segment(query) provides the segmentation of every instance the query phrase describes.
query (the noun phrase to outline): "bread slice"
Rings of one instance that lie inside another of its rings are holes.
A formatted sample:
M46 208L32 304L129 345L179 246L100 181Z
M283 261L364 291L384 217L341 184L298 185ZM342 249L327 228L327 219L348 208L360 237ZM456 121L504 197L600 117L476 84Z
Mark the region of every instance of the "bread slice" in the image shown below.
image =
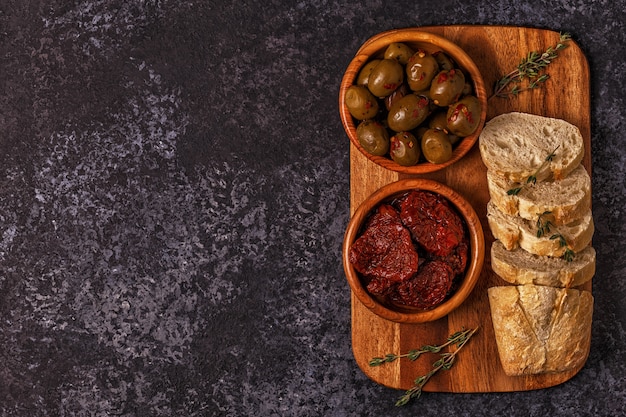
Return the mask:
M513 376L560 372L580 368L588 356L593 310L593 297L590 292L571 289L562 289L545 286L527 285L518 286L498 286L487 289L494 332L499 355L505 375Z
M556 225L567 224L583 216L591 207L591 179L583 165L578 165L569 175L561 180L549 180L538 182L533 185L510 181L498 175L492 171L487 171L488 188L492 202L503 212L510 215L517 215L529 220L536 220L537 216L547 211L551 212L552 222ZM516 194L509 194L509 190L513 190L519 187L520 191Z
M574 259L570 262L560 258L534 255L520 248L507 250L501 242L497 240L491 245L491 266L493 271L504 280L512 284L521 285L528 284L543 285L562 288L569 288L578 286L588 281L594 276L596 268L596 251L592 246L588 246L575 255Z
M539 182L549 178L561 179L566 177L571 171L581 163L584 153L584 147L582 135L577 127L561 119L550 118L521 112L512 112L499 115L490 120L484 127L479 137L479 147L482 159L488 169L507 179L518 182L526 181L531 175L535 175ZM547 157L554 154L550 161L545 162Z
M519 247L535 255L557 257L563 256L568 248L577 253L581 251L591 243L594 231L594 226L591 209L578 219L567 224L551 228L549 232L540 237L537 236L537 220L529 220L503 213L490 200L487 204L487 220L493 236L501 242L508 251ZM567 246L561 246L559 240L550 238L557 233L562 235L567 242Z

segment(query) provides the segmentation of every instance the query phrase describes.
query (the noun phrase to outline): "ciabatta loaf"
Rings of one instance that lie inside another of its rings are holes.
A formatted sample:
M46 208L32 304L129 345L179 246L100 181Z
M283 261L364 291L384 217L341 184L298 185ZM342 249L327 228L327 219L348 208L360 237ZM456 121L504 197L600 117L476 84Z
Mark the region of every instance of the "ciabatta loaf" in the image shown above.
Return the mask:
M501 176L516 182L526 181L531 176L535 176L539 182L549 178L560 179L564 178L581 163L584 153L584 147L582 135L577 127L561 119L550 118L526 113L510 112L495 117L486 123L479 137L479 147L482 159L488 169ZM545 161L550 156L550 161Z
M516 215L529 220L536 220L537 216L548 211L551 213L551 221L556 225L567 224L583 216L591 209L591 179L583 165L578 165L568 176L560 180L547 180L531 184L522 183L511 181L490 171L487 172L488 189L493 203L504 213L510 215ZM519 189L518 193L512 193L508 191Z
M488 289L488 294L494 331L499 355L505 373L510 376L567 371L581 367L586 359L588 352L585 347L589 345L588 340L591 330L593 307L593 298L590 292L571 289L562 289L544 286L529 285L492 287Z
M538 218L534 220L523 219L519 216L511 216L500 211L490 200L487 205L487 220L493 236L501 242L508 251L519 247L533 254L542 256L561 257L568 248L575 252L580 252L591 243L594 231L594 226L591 209L578 219L565 225L553 226L548 233L538 237L537 233L538 229L537 222ZM559 239L551 238L556 234L562 235L568 246L562 246Z
M521 248L507 250L501 242L497 240L492 245L490 254L492 270L500 277L509 283L519 285L529 284L542 285L563 288L569 288L578 286L588 281L594 276L596 268L596 251L592 246L588 246L576 254L573 260L568 262L565 259L534 255Z

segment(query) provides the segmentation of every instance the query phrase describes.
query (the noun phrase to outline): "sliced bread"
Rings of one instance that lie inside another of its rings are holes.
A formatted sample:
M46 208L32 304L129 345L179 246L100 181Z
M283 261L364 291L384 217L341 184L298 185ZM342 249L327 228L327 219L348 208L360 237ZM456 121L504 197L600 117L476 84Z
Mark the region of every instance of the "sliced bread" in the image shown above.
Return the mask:
M596 251L592 246L588 246L574 256L573 260L569 262L561 258L557 258L535 255L519 247L508 251L501 242L497 240L491 246L491 266L493 271L504 280L512 284L520 285L529 284L542 285L563 288L569 288L578 286L588 281L594 276L596 267Z
M535 176L539 182L549 178L561 179L565 177L579 165L584 155L584 147L582 135L577 127L564 120L518 112L512 112L498 115L485 124L479 138L479 147L482 159L488 169L503 177L516 182L526 181L531 176Z
M488 296L498 352L505 373L510 376L514 376L565 371L581 367L587 357L593 310L593 297L590 292L571 289L562 289L545 286L527 285L518 286L497 286L488 289Z
M558 257L563 256L568 248L577 253L581 251L591 243L594 231L594 225L591 210L587 211L583 216L570 223L551 228L550 232L538 237L537 220L529 220L503 213L490 200L487 205L487 220L493 236L501 242L508 251L519 247L535 255ZM563 236L568 246L562 246L559 239L551 238L557 233Z
M511 181L491 171L487 172L488 189L493 203L505 214L516 215L529 220L536 220L537 216L547 211L551 212L553 223L557 225L567 224L583 216L591 208L591 179L583 165L578 165L569 175L560 180L548 180L530 184ZM520 189L517 193L509 193L510 190Z

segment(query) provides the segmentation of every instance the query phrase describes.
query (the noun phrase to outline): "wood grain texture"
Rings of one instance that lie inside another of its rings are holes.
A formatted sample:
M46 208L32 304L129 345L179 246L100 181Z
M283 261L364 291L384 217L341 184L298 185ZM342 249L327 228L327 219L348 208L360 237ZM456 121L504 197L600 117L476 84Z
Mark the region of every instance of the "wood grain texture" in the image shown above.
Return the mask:
M562 373L508 378L500 365L490 314L487 291L490 286L509 285L492 272L489 253L493 239L486 220L486 205L489 199L486 180L486 170L476 145L464 158L441 171L418 176L436 180L448 185L465 197L473 206L481 220L485 234L486 248L485 263L478 283L465 303L450 315L432 323L422 324L400 324L387 321L373 314L352 295L352 344L355 360L366 375L376 382L391 388L406 389L411 387L415 378L429 371L433 360L424 356L415 362L401 360L384 366L373 368L368 365L370 358L392 352L399 353L424 345L444 341L448 335L463 328L480 326L480 330L464 348L452 369L436 374L425 387L423 391L454 392L501 392L540 389L564 383L581 370L577 369ZM591 173L590 139L591 135L589 70L586 58L575 42L571 42L548 67L550 78L542 88L524 93L512 99L493 98L489 101L487 120L505 112L518 111L563 119L579 127L584 139L585 151L583 165ZM542 51L558 42L559 34L553 31L515 27L485 26L444 26L440 27L423 27L419 29L446 37L461 46L474 60L482 73L488 94L492 94L494 82L513 69L529 51ZM351 214L369 194L386 184L410 176L386 170L371 162L351 143L350 150ZM591 281L578 288L591 291ZM588 356L591 333L584 353Z

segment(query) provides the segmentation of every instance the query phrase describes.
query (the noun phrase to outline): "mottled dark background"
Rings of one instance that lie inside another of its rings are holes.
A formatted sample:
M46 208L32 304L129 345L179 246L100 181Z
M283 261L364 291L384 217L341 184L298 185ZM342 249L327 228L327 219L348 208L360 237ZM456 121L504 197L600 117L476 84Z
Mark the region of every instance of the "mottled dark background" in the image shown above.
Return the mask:
M625 0L489 1L314 1L0 0L0 416L440 416L444 415L563 416L616 416L626 414L626 264L625 109L626 4ZM457 23L522 25L570 32L590 61L591 75L593 182L598 270L593 284L595 299L591 354L583 370L564 385L532 392L484 394L425 394L419 402L398 410L392 405L400 393L367 380L354 362L351 351L349 290L342 271L340 248L349 213L348 141L341 126L336 105L341 75L360 44L374 33L391 28Z

